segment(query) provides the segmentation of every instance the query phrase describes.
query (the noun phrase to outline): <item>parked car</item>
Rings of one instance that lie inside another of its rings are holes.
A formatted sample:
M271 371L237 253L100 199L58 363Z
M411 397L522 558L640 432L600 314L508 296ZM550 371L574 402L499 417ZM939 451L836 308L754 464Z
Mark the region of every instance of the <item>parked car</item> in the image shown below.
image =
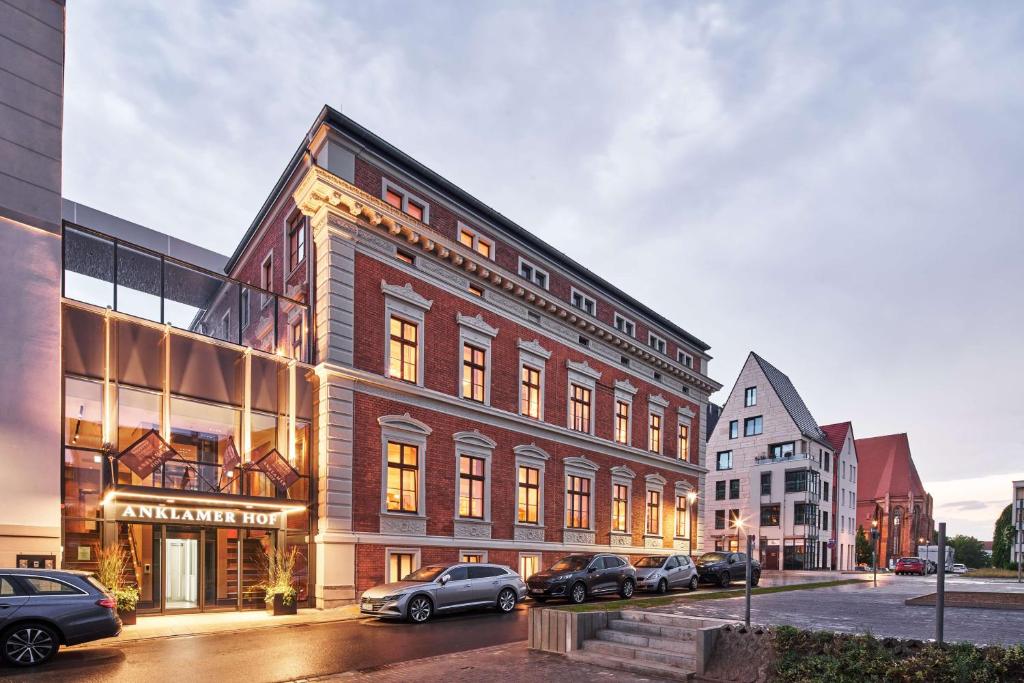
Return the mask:
M427 622L434 614L475 608L494 607L505 613L511 612L526 595L526 586L519 574L506 566L487 563L449 563L424 566L398 581L373 587L362 594L360 602L360 613L385 619L405 619L417 623Z
M937 574L937 565L934 561L926 559L926 568L927 574Z
M726 588L733 581L745 581L747 557L745 553L718 551L702 554L696 563L700 582L713 583ZM761 573L759 561L751 559L751 585L758 585Z
M917 557L901 557L896 561L894 569L895 574L902 575L914 574L915 575L926 576L928 572L927 564L924 559Z
M859 563L854 567L854 571L861 572L866 572L871 571L871 567L868 565L863 563Z
M50 660L62 645L69 646L118 635L122 625L116 613L116 601L92 573L77 571L0 569L0 655L8 665L21 667L38 665Z
M968 568L964 564L960 563L954 563L951 568L952 573L959 574L964 574L968 572Z
M641 591L651 591L659 593L666 593L669 589L687 588L691 591L696 589L699 581L696 566L687 554L675 554L673 555L658 555L646 556L635 562L637 589Z
M527 581L530 597L542 603L552 598L564 598L573 603L581 603L591 596L617 593L620 597L627 599L633 596L636 586L636 571L624 557L608 554L573 554L560 559L547 570L532 575Z

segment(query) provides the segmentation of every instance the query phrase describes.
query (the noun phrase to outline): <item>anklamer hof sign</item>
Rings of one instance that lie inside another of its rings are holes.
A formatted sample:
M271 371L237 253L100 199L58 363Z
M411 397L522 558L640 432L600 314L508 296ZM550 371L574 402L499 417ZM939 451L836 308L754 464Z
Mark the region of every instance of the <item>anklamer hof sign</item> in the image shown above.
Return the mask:
M141 504L134 502L119 502L115 504L115 516L118 521L135 522L194 524L221 526L269 528L281 528L284 514L279 511L273 511L211 507L181 507L169 504L163 505Z

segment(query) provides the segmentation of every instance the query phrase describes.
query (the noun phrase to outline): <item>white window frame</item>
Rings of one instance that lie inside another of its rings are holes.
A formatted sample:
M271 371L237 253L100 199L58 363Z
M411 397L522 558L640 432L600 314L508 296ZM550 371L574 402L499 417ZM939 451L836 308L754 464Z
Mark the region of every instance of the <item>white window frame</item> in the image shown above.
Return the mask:
M517 571L524 580L528 579L528 576L524 576L522 572L523 568L523 562L524 558L536 558L536 572L544 571L543 562L543 555L539 552L520 552L518 555L518 564Z
M240 331L249 326L250 318L250 291L248 287L242 286L241 286L240 297Z
M596 498L598 494L596 487L596 477L599 466L591 461L583 457L569 457L564 460L564 473L562 483L563 508L562 513L562 523L564 532L594 532L596 528L595 512ZM588 527L567 527L567 518L569 498L567 494L568 488L568 479L572 476L590 479L589 494Z
M690 462L689 452L683 453L679 452L679 435L681 431L681 427L687 428L687 449L692 448L693 440L693 434L692 423L694 415L687 407L678 407L677 412L676 455L678 460Z
M550 359L551 352L540 345L538 340L527 341L520 338L516 341L519 352L519 359L517 380L518 386L518 395L517 414L534 419L522 412L523 389L522 378L522 367L529 367L539 371L539 390L538 421L544 422L544 406L546 362Z
M456 241L462 246L469 248L477 254L493 261L495 258L495 244L493 240L484 236L477 230L461 221L457 221L457 228L458 233ZM465 245L461 239L463 232L470 234L472 236L471 245ZM484 256L479 250L479 243L487 244L489 248L489 256Z
M478 432L458 432L452 436L455 443L455 496L454 519L478 524L482 523L491 524L491 493L493 452L497 445L494 441ZM484 509L482 518L461 516L459 508L460 496L460 483L461 479L460 466L462 456L474 457L484 460Z
M610 533L614 536L631 536L633 531L632 526L632 485L636 475L631 469L623 465L611 468L610 500L612 507L612 512L609 523ZM626 530L616 530L612 527L614 520L614 512L615 490L615 485L622 485L626 486L627 492L627 505L626 526Z
M423 386L425 333L425 314L431 309L432 301L416 293L408 283L403 286L391 285L382 280L381 289L385 299L384 322L384 365L383 372L384 376L395 381L403 382L400 378L390 377L390 322L392 317L397 317L417 326L417 371L416 386ZM461 363L460 365L460 387L461 385Z
M532 262L520 256L518 258L517 273L519 276L544 289L549 290L551 282L550 274L545 270L538 267ZM544 285L537 283L535 276L538 272L544 274ZM524 264L531 269L534 275L529 276L523 275L523 268Z
M468 561L464 558L468 555L477 555L481 557L480 563L489 563L488 554L488 550L476 550L471 549L467 550L460 550L460 562L465 563Z
M385 583L390 583L400 581L402 577L391 577L391 556L397 554L413 555L413 563L412 572L416 571L422 566L421 553L421 548L385 547Z
M284 219L284 250L288 259L286 272L289 276L295 272L304 263L306 248L306 241L309 237L306 218L301 213L295 212L298 214ZM291 225L299 225L298 230L304 231L302 249L300 249L297 258L295 268L291 267Z
M633 417L634 415L633 402L633 398L639 389L626 380L616 380L614 383L614 393L613 430L613 442L627 446L632 446ZM629 405L629 413L627 421L626 443L615 441L615 432L617 416L617 405L620 401Z
M757 405L757 385L749 387L745 387L744 392L744 407L752 407ZM747 398L748 394L752 389L752 393L753 401L748 403Z
M484 351L484 394L483 405L490 406L491 394L491 380L493 361L493 357L491 349L492 341L497 334L499 329L491 326L479 315L472 317L458 313L456 319L459 326L458 365L458 376L459 397L476 402L464 393L463 379L464 351L467 344L479 348Z
M666 355L668 347L666 339L652 332L648 332L648 346L657 352ZM655 339L660 343L660 347L655 345Z
M266 307L273 298L271 294L273 282L274 268L273 250L272 249L262 261L260 267L260 287L263 291L261 294L261 307ZM270 267L269 282L266 281L267 275L267 271L266 267L269 262Z
M427 424L406 415L390 415L380 417L377 421L381 428L381 458L382 468L381 475L380 512L382 516L397 519L417 519L426 521L425 469L428 437L433 431ZM397 442L417 447L417 513L408 513L389 511L387 507L388 442Z
M689 369L693 369L694 358L691 354L681 349L677 349L677 360L680 364Z
M644 515L644 536L647 538L664 538L664 526L665 520L664 509L665 505L664 490L667 480L659 474L649 474L645 478ZM648 506L648 500L650 492L656 492L659 494L658 503L658 533L651 533L648 530L649 521Z
M596 421L596 385L602 373L594 369L585 361L581 363L568 360L566 362L568 374L566 401L567 415L567 428L574 432L594 434ZM589 410L590 418L587 432L580 432L573 428L572 409L572 388L573 384L589 389L590 393Z
M635 338L636 330L636 325L634 321L622 315L617 310L614 314L613 325L618 331L632 338ZM624 329L627 325L631 328L631 331ZM620 322L622 323L622 327L620 327Z
M695 497L690 497L693 491L692 487L689 483L682 481L678 481L674 487L675 498L683 497L686 502L685 535L678 535L676 532L678 527L676 518L673 521L673 538L676 540L689 540L692 535L692 507L696 502ZM674 499L673 503L674 515L676 504Z
M544 509L546 496L544 487L545 479L545 466L550 457L548 453L534 444L514 446L513 450L515 455L515 494L513 498L513 514L514 526L533 529L543 529L545 525ZM538 500L537 523L519 522L518 517L518 498L519 482L518 473L520 465L538 470Z
M229 337L231 313L229 308L221 318L221 324L223 331L224 338L228 341L235 341Z
M668 406L668 401L660 395L648 395L648 404L647 439L646 449L648 453L664 454L666 429L665 414L665 410ZM652 450L650 440L650 423L652 414L660 417L660 423L659 442L657 450Z
M572 285L570 288L570 305L580 311L586 314L596 318L598 310L596 299L579 290ZM593 310L589 312L585 307L589 301ZM579 306L576 305L576 298L579 297L583 305Z
M430 204L421 197L410 192L399 185L382 177L381 199L386 202L386 195L389 190L396 194L399 194L402 198L400 210L405 214L412 218L408 213L408 204L410 200L423 207L423 217L421 222L425 224L429 224L430 210Z

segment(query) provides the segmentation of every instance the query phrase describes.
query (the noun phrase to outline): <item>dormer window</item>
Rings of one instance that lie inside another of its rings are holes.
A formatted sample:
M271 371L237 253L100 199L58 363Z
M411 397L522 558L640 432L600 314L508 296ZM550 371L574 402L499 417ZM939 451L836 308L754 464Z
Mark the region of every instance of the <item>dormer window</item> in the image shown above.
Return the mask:
M596 301L592 298L574 288L571 288L571 302L572 306L583 311L589 315L596 316Z
M631 337L635 337L635 325L633 321L626 318L616 312L614 315L614 325L616 329Z
M494 259L494 245L493 241L481 235L473 229L459 222L459 232L458 239L461 244L475 251L488 259Z
M665 354L666 352L666 340L653 333L649 333L649 338L648 342L649 346L660 353Z
M677 354L677 359L680 364L688 368L693 368L693 357L689 354L684 351L680 350Z
M519 275L525 279L539 286L544 289L548 289L549 284L549 280L547 272L538 268L533 264L520 257L519 262Z
M383 180L382 197L385 202L423 223L429 223L429 205L423 200L387 180Z

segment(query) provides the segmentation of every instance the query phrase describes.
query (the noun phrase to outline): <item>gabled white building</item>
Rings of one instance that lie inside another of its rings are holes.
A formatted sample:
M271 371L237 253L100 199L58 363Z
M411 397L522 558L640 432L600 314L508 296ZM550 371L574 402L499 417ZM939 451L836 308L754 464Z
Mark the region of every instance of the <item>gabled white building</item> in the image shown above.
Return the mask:
M708 472L705 490L705 550L745 550L747 533L755 536L754 554L766 569L806 569L831 568L832 491L835 450L787 376L758 355L751 352L725 404L708 444Z
M858 460L852 423L847 421L820 427L834 448L835 462L829 495L832 508L829 533L832 541L830 549L830 566L840 570L853 570L856 564L856 528L857 482ZM823 499L823 505L829 503Z

